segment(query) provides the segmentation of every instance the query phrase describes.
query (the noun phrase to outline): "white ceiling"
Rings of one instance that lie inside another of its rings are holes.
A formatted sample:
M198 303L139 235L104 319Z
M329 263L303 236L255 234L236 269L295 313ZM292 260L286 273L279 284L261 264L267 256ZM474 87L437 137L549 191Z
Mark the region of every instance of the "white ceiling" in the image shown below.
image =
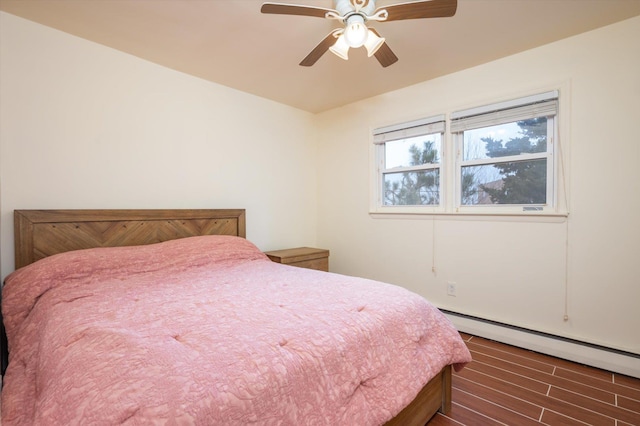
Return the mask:
M396 64L383 69L374 58L367 58L363 48L350 50L350 61L345 61L328 52L312 67L300 67L299 63L338 23L315 17L270 15L260 14L261 0L0 0L1 10L131 54L182 72L315 113L323 111L490 61L635 16L640 14L640 0L459 0L455 17L398 21L373 24L400 59ZM334 8L332 0L286 0L282 2ZM378 0L377 7L398 3L404 0Z

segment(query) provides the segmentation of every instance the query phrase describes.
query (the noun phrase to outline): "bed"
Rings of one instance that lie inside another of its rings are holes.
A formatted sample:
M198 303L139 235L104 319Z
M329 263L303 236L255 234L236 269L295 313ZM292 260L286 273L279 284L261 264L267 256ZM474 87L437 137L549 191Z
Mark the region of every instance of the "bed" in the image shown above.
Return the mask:
M472 358L456 330L440 312L421 297L391 284L273 263L246 238L245 210L239 209L218 210L15 210L14 215L16 271L6 278L1 302L10 353L2 394L2 420L4 424L248 424L370 424L423 425L438 411L447 412L451 405L451 368L460 369Z

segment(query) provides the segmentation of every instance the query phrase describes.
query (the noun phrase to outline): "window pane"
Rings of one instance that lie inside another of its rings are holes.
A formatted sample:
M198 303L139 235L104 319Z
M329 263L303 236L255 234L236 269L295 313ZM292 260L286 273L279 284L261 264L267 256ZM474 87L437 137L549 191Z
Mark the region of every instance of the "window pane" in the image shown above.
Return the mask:
M538 160L498 163L490 165L462 167L461 185L461 205L516 204L546 204L547 168L547 159Z
M434 170L414 172L388 173L383 174L384 196L383 205L439 205L439 180L440 178L439 169Z
M524 153L530 153L547 152L547 117L537 118L487 127L465 131L463 143L463 161L518 155Z
M440 163L441 134L439 133L398 140L385 143L385 168L388 169L399 167L406 167L427 164L435 164Z

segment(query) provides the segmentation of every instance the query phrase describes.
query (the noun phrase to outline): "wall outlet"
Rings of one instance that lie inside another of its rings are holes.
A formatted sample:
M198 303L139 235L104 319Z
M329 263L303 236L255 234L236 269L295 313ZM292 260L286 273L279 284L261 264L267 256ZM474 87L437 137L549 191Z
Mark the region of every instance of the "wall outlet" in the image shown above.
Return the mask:
M447 283L447 295L455 297L456 295L456 282L451 282L451 281Z

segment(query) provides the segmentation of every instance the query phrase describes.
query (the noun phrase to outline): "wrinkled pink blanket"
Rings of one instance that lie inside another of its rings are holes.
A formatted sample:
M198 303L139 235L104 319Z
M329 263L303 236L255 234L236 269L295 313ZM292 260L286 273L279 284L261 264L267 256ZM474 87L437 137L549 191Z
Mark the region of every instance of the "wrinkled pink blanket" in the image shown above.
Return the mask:
M11 356L2 393L2 421L5 426L20 424L198 424L377 425L389 420L413 399L426 382L448 364L462 364L471 360L468 350L449 321L422 297L393 285L273 263L251 243L238 237L192 237L148 246L83 250L49 257L17 271L7 277L2 302Z

